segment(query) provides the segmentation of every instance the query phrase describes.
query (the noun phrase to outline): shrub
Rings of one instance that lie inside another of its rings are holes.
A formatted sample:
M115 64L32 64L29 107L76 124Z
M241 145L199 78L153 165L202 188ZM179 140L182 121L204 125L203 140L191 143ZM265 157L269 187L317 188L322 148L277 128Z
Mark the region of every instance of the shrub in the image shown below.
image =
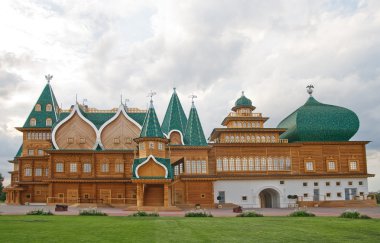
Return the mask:
M46 211L43 209L35 209L33 210L32 210L26 213L26 215L53 215L53 214L50 210Z
M185 217L213 217L213 216L210 212L202 211L188 211L190 212L186 212Z
M360 218L360 213L355 210L347 210L343 212L340 216L342 218L348 218L355 219Z
M293 217L315 217L315 214L312 213L308 211L302 210L295 210L295 211L288 215L288 216Z
M298 199L298 196L296 195L288 195L287 198L290 199Z
M354 210L347 210L343 212L340 216L342 218L359 219L371 219L371 217L367 215L361 215L358 211Z
M108 216L107 214L102 212L102 211L95 209L91 209L91 208L89 209L84 209L79 211L79 215L82 216Z
M136 217L159 217L159 213L155 212L151 213L148 213L144 211L139 211L135 213L134 213L131 215L129 216Z
M235 216L237 217L263 217L263 214L258 213L254 211L246 211L241 213L237 215Z

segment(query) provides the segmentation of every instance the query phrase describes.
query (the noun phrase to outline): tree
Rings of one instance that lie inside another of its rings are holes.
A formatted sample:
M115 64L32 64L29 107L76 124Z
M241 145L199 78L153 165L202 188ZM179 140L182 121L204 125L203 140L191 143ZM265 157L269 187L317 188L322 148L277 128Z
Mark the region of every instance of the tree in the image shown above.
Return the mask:
M3 182L4 178L2 176L0 172L0 201L5 201L6 197L5 191L4 193L3 191L4 186L3 188Z

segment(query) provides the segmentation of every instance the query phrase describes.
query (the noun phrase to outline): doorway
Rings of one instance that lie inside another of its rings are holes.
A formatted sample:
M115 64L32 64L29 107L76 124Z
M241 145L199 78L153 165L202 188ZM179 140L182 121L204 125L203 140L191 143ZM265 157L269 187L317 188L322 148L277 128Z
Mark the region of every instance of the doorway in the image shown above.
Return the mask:
M279 208L280 206L280 194L275 190L270 188L262 190L259 194L260 202L260 207L263 208Z

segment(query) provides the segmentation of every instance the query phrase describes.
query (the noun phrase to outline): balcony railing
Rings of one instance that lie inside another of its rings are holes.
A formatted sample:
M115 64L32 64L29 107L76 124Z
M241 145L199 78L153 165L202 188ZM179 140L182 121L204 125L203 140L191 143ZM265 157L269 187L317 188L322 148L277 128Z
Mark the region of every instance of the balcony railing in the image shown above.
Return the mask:
M228 116L229 117L262 117L262 113L242 113L230 112Z

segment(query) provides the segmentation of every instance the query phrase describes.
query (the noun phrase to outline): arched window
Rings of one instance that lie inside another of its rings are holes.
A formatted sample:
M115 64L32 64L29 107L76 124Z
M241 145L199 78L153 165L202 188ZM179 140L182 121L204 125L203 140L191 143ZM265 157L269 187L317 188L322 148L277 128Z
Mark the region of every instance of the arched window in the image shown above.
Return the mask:
M273 169L273 161L271 157L270 156L267 160L267 162L268 170L272 171Z
M239 142L239 136L237 134L236 138L236 142Z
M222 160L223 159L219 158L217 160L217 169L218 173L220 171L222 171Z
M260 140L260 136L256 136L256 143L260 143L261 141Z
M266 159L267 158L263 157L261 159L261 170L264 171L265 171L267 167L266 164Z
M245 142L245 137L244 136L240 136L242 137L240 138L241 142Z
M251 136L252 142L253 143L255 143L255 136L253 135Z
M242 127L242 123L240 122L238 122L238 127Z
M258 171L260 170L260 161L259 157L255 157L255 170Z
M52 119L51 118L47 118L46 121L46 126L52 126Z
M252 157L250 157L249 160L249 171L255 170L254 169L254 162Z
M265 143L265 136L261 136L261 142L264 143Z
M235 171L235 165L234 158L230 158L229 163L229 167L230 171Z
M46 111L50 112L51 110L52 112L52 105L51 104L47 104L46 107Z
M225 158L223 160L223 171L228 171L229 169L228 164L228 160L229 159Z
M229 136L225 136L225 142L228 143L229 141Z
M233 122L233 127L237 127L237 126L236 122Z
M251 128L251 124L252 123L248 122L247 127L250 128Z
M36 119L35 118L31 118L30 121L30 126L36 126Z
M236 159L236 165L235 168L236 166L236 171L241 171L241 161L239 157L237 158Z
M285 166L284 168L284 157L281 157L279 163L280 163L279 168L279 170L284 170Z
M272 135L271 138L271 142L274 143L275 143L275 136Z
M248 169L247 158L243 158L242 163L242 169L243 171L247 171Z
M276 157L275 156L273 163L274 170L277 171L279 170L279 159Z
M41 111L41 105L40 104L36 104L35 107L35 111Z
M231 143L234 143L234 136L232 136L230 137Z
M286 157L286 162L285 160L286 164L286 170L290 170L291 168L291 161L290 157Z
M244 129L245 127L246 129L247 125L244 121L243 126Z
M249 134L246 138L247 142L250 142L250 136Z

